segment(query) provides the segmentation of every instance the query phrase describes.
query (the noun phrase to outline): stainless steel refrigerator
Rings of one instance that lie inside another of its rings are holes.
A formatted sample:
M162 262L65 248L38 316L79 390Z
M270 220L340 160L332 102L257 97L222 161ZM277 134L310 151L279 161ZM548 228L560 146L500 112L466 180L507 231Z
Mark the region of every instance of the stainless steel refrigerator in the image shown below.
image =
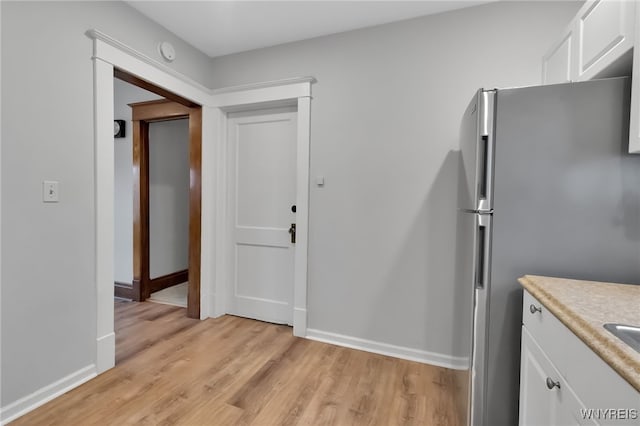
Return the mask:
M518 412L522 290L517 281L520 276L530 274L625 283L640 283L640 155L627 155L630 81L626 77L556 85L477 91L465 113L461 129L461 170L459 195L456 285L462 289L461 304L470 312L469 329L460 332L471 337L468 346L470 365L468 377L468 424L475 426L513 426L518 424Z

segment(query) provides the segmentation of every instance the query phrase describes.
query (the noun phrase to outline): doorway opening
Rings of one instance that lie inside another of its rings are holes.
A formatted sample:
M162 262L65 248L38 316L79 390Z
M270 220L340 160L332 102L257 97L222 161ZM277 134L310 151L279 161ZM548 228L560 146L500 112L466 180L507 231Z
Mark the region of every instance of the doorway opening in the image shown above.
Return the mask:
M131 193L117 194L118 178L116 169L115 227L118 232L119 219L126 226L127 215L130 220L130 238L115 238L115 296L137 301L153 300L186 307L189 318L200 318L201 176L202 115L200 106L173 93L138 78L114 67L115 87L119 87L119 80L133 86L140 93L153 94L150 100L138 98L129 104L130 119L126 126L130 131L131 143L129 173L132 178ZM130 269L118 270L119 257L130 260ZM122 211L118 211L119 198L130 196L131 205L127 212L127 202L121 202ZM120 275L131 279L118 280Z

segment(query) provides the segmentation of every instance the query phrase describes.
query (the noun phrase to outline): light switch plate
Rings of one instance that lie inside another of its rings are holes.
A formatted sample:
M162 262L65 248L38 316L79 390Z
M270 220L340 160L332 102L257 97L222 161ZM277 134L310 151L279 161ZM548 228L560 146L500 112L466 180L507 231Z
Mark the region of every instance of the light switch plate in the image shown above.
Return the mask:
M43 199L43 202L48 203L55 203L59 202L59 181L43 181L43 191L42 195Z

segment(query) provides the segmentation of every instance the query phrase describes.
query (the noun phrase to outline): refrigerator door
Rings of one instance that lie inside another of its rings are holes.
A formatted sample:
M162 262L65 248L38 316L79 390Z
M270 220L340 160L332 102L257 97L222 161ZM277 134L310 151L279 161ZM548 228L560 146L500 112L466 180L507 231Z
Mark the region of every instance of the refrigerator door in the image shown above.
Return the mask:
M471 363L470 402L469 424L475 426L486 425L487 376L489 315L490 303L491 258L492 214L475 214L475 241L473 263L473 283L472 287L473 295L472 320Z
M469 360L469 368L461 373L465 387L455 395L461 400L456 402L456 406L467 406L466 419L458 419L458 424L480 426L484 425L487 389L486 383L487 353L486 344L487 340L489 301L488 293L490 288L491 266L492 214L480 214L462 209L458 211L456 253L455 290L460 309L456 317L465 326L457 328L466 341L466 355Z
M462 160L466 198L460 208L471 211L488 212L493 209L493 172L494 142L493 131L494 125L495 91L488 91L481 89L471 101L465 112L460 132L461 136L461 146Z

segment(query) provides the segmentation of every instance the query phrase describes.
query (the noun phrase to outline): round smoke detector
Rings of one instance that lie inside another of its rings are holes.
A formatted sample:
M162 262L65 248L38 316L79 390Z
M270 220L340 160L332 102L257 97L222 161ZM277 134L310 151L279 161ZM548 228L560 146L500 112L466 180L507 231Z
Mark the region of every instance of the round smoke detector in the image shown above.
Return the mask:
M175 49L171 43L167 42L162 42L158 44L158 50L160 54L165 60L169 62L173 62L175 60L176 54Z

